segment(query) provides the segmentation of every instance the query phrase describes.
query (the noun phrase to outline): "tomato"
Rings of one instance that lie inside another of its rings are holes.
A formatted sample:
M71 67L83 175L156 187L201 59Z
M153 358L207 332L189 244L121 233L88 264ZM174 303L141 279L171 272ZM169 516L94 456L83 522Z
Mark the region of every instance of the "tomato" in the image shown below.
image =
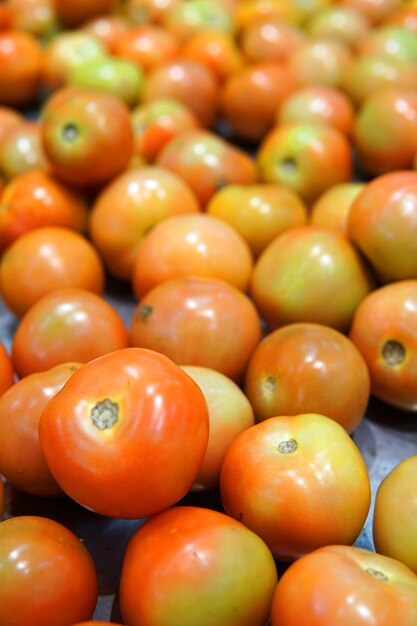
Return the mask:
M83 363L111 351L127 347L129 343L128 331L122 318L115 308L102 297L80 288L63 288L45 295L32 305L19 322L12 341L12 358L17 374L21 377L47 369L70 360Z
M402 460L387 474L379 485L376 493L373 517L373 538L376 552L395 559L403 563L417 575L417 531L415 521L417 513L417 499L414 479L417 466L417 455L413 455Z
M44 150L42 146L41 135L41 127L39 123L27 120L23 121L9 129L3 138L0 145L0 173L8 180L32 170L38 170L49 171L49 167Z
M14 383L14 365L11 357L5 346L1 340L0 343L0 398L6 390L10 388Z
M61 288L75 287L87 290L99 295L103 293L105 281L104 265L95 247L82 235L70 229L58 227L41 227L23 234L7 248L0 259L0 286L3 299L7 307L17 316L22 317L33 304L46 294Z
M77 92L68 87L67 99L61 94L59 100L51 100L43 109L41 119L41 130L43 147L52 169L59 178L72 185L85 186L104 183L122 171L127 165L133 153L134 138L129 109L125 103L117 97L106 93L87 89L79 89ZM108 158L111 153L112 159Z
M270 548L275 557L280 560L292 560L319 547L333 543L350 545L355 542L361 531L369 511L371 498L370 483L366 466L359 450L344 428L332 419L319 414L307 414L272 417L247 429L232 442L223 461L220 478L220 491L222 503L227 514L239 520L263 539Z
M220 83L243 66L244 60L238 44L232 35L224 32L212 30L203 30L191 36L184 44L181 49L181 56L185 58L197 61L207 66L216 76Z
M417 60L417 42L414 34L404 27L400 25L392 24L383 24L370 32L368 37L364 39L359 47L359 52L360 56L373 55L390 56L399 59L409 60L413 61Z
M207 408L203 393L195 382L168 358L157 352L135 348L128 348L110 353L85 364L70 378L65 386L49 401L40 418L39 435L43 452L53 475L63 490L78 503L103 515L133 519L147 516L175 503L189 491L193 483L207 447L209 425Z
M370 293L358 307L352 322L349 335L363 356L368 366L371 379L371 391L374 396L393 406L412 411L417 410L417 388L416 384L417 368L417 339L415 330L417 317L417 280L397 281L379 288Z
M352 204L348 215L347 228L348 237L369 261L382 282L388 282L416 278L417 272L417 172L409 170L392 172L379 176L368 182Z
M245 58L249 61L264 61L268 60L281 61L286 60L293 50L294 50L306 39L303 30L297 25L280 17L269 16L271 17L259 17L243 26L239 38L241 49Z
M308 412L320 413L333 419L343 426L349 432L353 432L364 417L370 394L370 378L366 362L357 348L346 336L334 329L324 325L305 323L295 323L281 327L267 335L254 351L248 365L246 373L245 392L251 403L258 421L279 415L295 415ZM343 389L339 384L343 378Z
M18 111L13 108L8 106L4 106L0 105L0 144L5 136L6 136L10 128L19 125L23 121L23 117Z
M309 626L370 626L376 624L380 626L413 626L417 619L417 578L410 569L397 561L360 548L345 546L326 546L298 560L287 569L277 586L272 605L272 626L298 626L304 623L307 614Z
M234 22L232 18L232 14L226 6L220 2L212 2L209 0L190 0L186 2L180 2L176 4L164 15L163 22L164 28L175 35L180 41L184 42L198 32L211 30L215 32L223 32L232 35L234 31Z
M188 275L203 276L222 279L243 291L247 290L253 266L253 257L246 240L231 226L222 220L204 213L181 215L168 218L157 224L145 238L139 250L135 261L132 278L132 286L138 300L158 284L170 279Z
M75 622L91 618L97 601L98 593L98 585L97 576L92 558L82 542L62 524L47 518L32 516L20 516L0 522L0 626L27 626L69 626Z
M228 447L238 434L254 424L254 416L251 404L241 389L234 381L214 369L198 366L184 365L180 367L200 386L207 403L209 414L209 437L207 449L193 486L192 491L199 491L211 489L218 486L221 466Z
M179 624L185 626L263 626L269 614L272 596L277 582L277 572L271 553L261 539L238 522L219 512L198 507L186 507L182 506L169 509L158 514L146 522L134 535L128 544L123 563L120 585L120 604L123 621L131 626L173 626Z
M180 47L179 43L176 37L160 26L150 24L130 28L127 33L120 37L115 47L114 55L130 61L146 72L164 62L175 58L178 54Z
M364 15L373 26L384 22L393 12L399 8L401 4L401 0L342 0L342 4L354 8Z
M117 0L54 0L54 5L57 16L66 26L73 27L81 24L94 17L112 12L116 9Z
M309 223L314 226L338 231L340 233L348 237L348 222L351 208L354 201L364 188L366 183L360 182L348 182L332 186L319 196L312 206L309 215Z
M156 164L175 173L188 183L204 207L217 190L229 184L250 184L255 182L257 178L257 170L255 160L251 155L214 132L204 129L199 128L182 131L166 144L158 154Z
M57 18L55 13L54 0L9 0L8 3L12 11L13 17L13 26L14 30L27 32L41 40L50 36L57 30L58 26Z
M235 380L240 380L250 357L261 337L261 326L257 310L248 296L233 286L219 279L190 276L186 276L164 282L149 291L137 306L131 319L130 330L131 345L153 349L165 354L179 365L198 365L214 369Z
M206 206L206 212L231 224L247 241L256 258L276 236L293 227L302 226L307 222L307 207L298 195L286 186L272 183L255 183L253 184L229 184L215 192Z
M329 4L331 5L322 7L316 12L311 15L306 24L305 28L308 34L315 38L325 37L342 42L347 45L355 52L363 40L370 35L371 27L367 18L357 9L347 6L339 6L335 4Z
M0 478L0 522L2 519L6 509L6 492L5 485L3 481L4 480Z
M41 83L41 72L43 60L43 49L33 34L12 30L0 32L0 102L4 105L17 106L32 103L36 96Z
M16 239L29 230L44 226L62 226L81 232L85 231L87 226L88 206L85 198L49 174L39 169L36 169L14 177L5 187L1 196L0 205L0 248L1 252Z
M271 242L256 261L251 280L251 293L255 304L271 329L294 322L311 322L327 325L343 332L348 330L355 310L364 297L374 288L375 282L366 264L356 249L344 236L332 231L309 226L305 226L285 231Z
M92 241L101 255L107 268L112 275L125 280L131 279L135 259L144 236L158 223L169 216L199 212L201 208L196 196L187 183L176 174L158 166L149 166L130 170L113 179L103 190L94 203L91 210L88 230Z
M93 18L82 25L82 29L88 33L95 35L105 47L109 54L114 54L117 45L123 36L127 33L131 26L127 18L122 14L111 13Z
M53 496L63 494L53 477L47 465L39 443L38 426L41 413L47 402L58 392L73 373L80 367L81 363L64 363L45 371L29 375L16 382L9 390L0 397L0 472L10 484L22 491L39 496Z
M299 85L321 85L331 87L342 87L344 78L350 67L354 56L349 46L340 39L335 40L324 36L320 37L316 37L308 38L295 49L289 56L287 60L288 69L292 76Z

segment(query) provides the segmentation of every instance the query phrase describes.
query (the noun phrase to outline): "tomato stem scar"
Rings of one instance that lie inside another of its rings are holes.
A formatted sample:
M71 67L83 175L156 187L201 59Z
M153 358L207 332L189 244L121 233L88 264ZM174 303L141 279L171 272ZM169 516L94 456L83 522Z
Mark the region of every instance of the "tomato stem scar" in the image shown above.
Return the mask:
M290 439L288 440L282 441L278 444L277 448L280 453L285 454L290 454L297 450L298 446L298 442L294 439Z
M69 122L63 127L62 132L63 139L68 142L72 142L76 140L77 139L79 134L79 130L77 126L73 123Z
M292 157L285 157L280 163L280 169L285 170L283 171L291 172L297 169L297 164L296 160Z
M138 320L145 321L148 317L152 311L152 306L147 305L143 305L143 306L139 308L138 315Z
M99 430L111 429L118 421L119 417L119 407L117 403L115 403L108 399L104 399L96 403L91 410L91 414L90 416L93 423Z
M265 379L264 384L265 390L270 393L274 392L276 388L276 379L274 376L270 375Z
M390 339L385 342L382 347L382 355L387 365L392 366L398 365L404 361L406 353L404 346L400 342L396 340Z
M366 572L375 578L382 581L388 581L388 577L382 572L373 568L366 568Z

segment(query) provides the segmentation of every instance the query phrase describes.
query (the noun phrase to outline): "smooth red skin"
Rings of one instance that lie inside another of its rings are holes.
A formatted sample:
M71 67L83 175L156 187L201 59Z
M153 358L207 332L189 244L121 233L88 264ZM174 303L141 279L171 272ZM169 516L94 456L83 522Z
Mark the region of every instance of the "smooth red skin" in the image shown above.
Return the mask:
M290 54L287 60L287 66L295 81L300 85L321 85L338 88L342 86L344 77L350 66L354 57L348 45L339 40L334 40L324 37L319 38L308 38Z
M55 101L55 105L44 108L42 115L41 135L43 148L53 170L63 181L76 186L86 186L104 183L124 170L133 154L134 136L129 110L126 104L116 97L106 93L86 90L71 90L72 97L65 100ZM75 140L66 140L63 134L67 125L76 126L78 134Z
M369 174L376 176L389 172L411 168L417 148L417 94L415 90L396 88L378 90L364 100L356 115L353 135L360 167Z
M417 469L417 455L412 455L398 463L384 478L377 489L373 517L373 539L376 551L380 554L396 559L406 565L417 575L417 530L415 522L417 514L417 493L414 479Z
M49 174L41 170L32 170L13 178L4 188L0 202L0 248L1 252L16 239L26 232L35 228L46 226L60 226L73 229L80 232L85 231L87 225L88 209L86 200L70 188Z
M305 39L305 35L302 29L296 25L280 17L259 17L251 21L242 28L239 39L241 49L245 57L249 61L273 60L278 61L286 60L293 50L295 50Z
M126 16L117 14L108 14L93 18L82 26L83 30L97 37L110 54L114 54L118 43L129 30L131 25Z
M361 353L367 363L371 379L371 391L374 396L393 406L412 411L417 410L417 338L415 330L416 326L417 296L417 280L397 281L379 288L370 293L362 302L355 313L350 330L349 336ZM382 353L383 347L388 340L400 342L405 350L405 357L403 361L391 366Z
M209 68L221 82L229 76L240 69L244 64L244 59L241 50L234 37L230 34L224 32L208 30L203 30L191 36L181 47L181 55L185 58L201 62Z
M353 173L353 163L350 144L346 136L335 128L321 124L294 122L280 124L273 127L260 143L256 158L259 170L259 177L261 181L278 183L286 185L301 196L305 202L312 203L325 191L335 185L350 181Z
M261 539L238 522L219 512L197 507L175 507L158 514L144 524L135 534L128 544L123 564L120 586L120 606L124 622L132 626L173 626L180 623L187 626L263 626L269 614L272 597L277 583L277 573L271 553Z
M238 289L218 279L188 276L163 282L146 294L133 313L130 326L130 336L131 344L156 350L165 354L179 365L199 365L212 368L235 380L239 380L253 351L261 338L261 326L257 310L250 299Z
M347 221L347 232L350 239L368 260L383 283L415 278L417 274L417 171L396 171L379 176L368 182L352 204Z
M370 396L370 379L367 366L362 356L354 344L343 334L327 326L301 323L287 325L267 335L255 350L249 362L246 372L245 392L254 410L258 422L277 415L295 415L308 412L320 413L333 419L344 427L350 433L354 431L364 416ZM343 389L339 384L343 378Z
M205 209L207 213L230 223L248 242L255 257L258 257L265 247L278 235L290 228L304 225L307 221L307 208L299 196L287 187L279 184L255 183L254 184L238 185L230 184L216 192L210 200Z
M42 414L39 425L39 435L42 449L51 471L61 488L78 503L103 515L131 519L146 517L173 504L186 495L193 483L207 447L209 426L208 411L204 396L197 384L170 360L162 354L137 348L129 348L114 352L92 361L81 368L71 377L65 387L49 401ZM113 427L99 429L92 420L91 412L97 403L106 399L118 405L118 419Z
M4 392L10 388L14 383L14 378L15 374L14 369L14 365L11 356L3 343L0 340L0 399Z
M22 32L10 29L0 33L0 101L2 105L18 106L30 103L35 97L41 82L41 71L44 53L41 46L35 37L29 33Z
M229 184L251 184L257 181L257 171L255 159L242 149L211 131L200 129L184 131L169 141L159 153L155 162L158 166L166 168L181 177L193 190L201 204L203 208L218 189Z
M1 609L0 626L23 626L27 624L34 626L66 626L81 620L87 620L92 617L98 597L98 582L94 564L91 556L81 541L63 525L48 518L32 516L20 516L3 521L0 525L0 561L2 565L0 573L0 603Z
M11 352L16 372L21 378L29 374L42 371L67 361L78 361L84 363L94 358L129 345L128 331L119 313L102 297L82 289L72 288L64 288L45 295L31 307L21 319L13 337Z
M8 180L32 170L42 170L49 173L50 168L47 162L41 139L41 125L37 122L23 120L21 123L9 129L0 146L0 172Z
M309 322L327 325L343 332L347 331L356 308L363 299L375 286L375 282L367 266L354 246L342 234L310 225L289 230L280 235L265 249L256 262L252 275L250 292L259 312L271 329L295 322Z
M58 227L40 227L23 234L6 249L0 259L0 285L2 297L7 307L18 317L23 316L35 302L45 295L58 289L74 287L87 290L102 296L105 284L105 274L104 265L95 247L82 235L70 229Z
M66 26L72 27L80 25L95 17L112 13L116 7L117 0L54 0L54 7L58 18L63 21Z
M73 373L80 367L81 363L65 363L48 370L27 376L17 382L5 393L0 398L0 472L8 482L21 491L38 496L55 496L63 493L54 479L47 465L39 443L38 428L41 413L47 403L62 387Z
M242 432L231 444L223 462L220 478L220 495L226 513L244 524L264 540L278 560L293 560L324 545L335 544L353 545L359 535L369 512L371 493L367 469L360 452L344 428L333 420L322 415L310 413L290 416L274 416ZM278 448L279 444L293 439L299 444L293 453L281 453Z
M148 24L130 28L126 34L120 38L115 48L115 56L130 60L139 66L143 70L147 72L160 64L175 58L179 54L180 46L176 37L161 27L156 25Z
M217 112L218 90L218 82L215 75L202 63L188 59L179 57L179 58L159 64L149 71L143 94L143 102L148 102L163 97L167 97L177 99L189 107L196 116L202 126L210 127L214 121ZM194 96L198 93L199 97Z
M230 125L234 134L240 138L255 142L259 142L274 124L276 112L282 102L296 87L296 82L285 64L272 61L259 61L246 64L239 70L228 77L221 87L219 95L221 115Z
M110 273L118 278L126 280L131 279L135 259L142 240L152 227L164 219L174 215L201 212L201 207L195 194L189 185L178 175L161 167L151 166L137 168L126 172L115 178L102 192L93 204L90 214L88 230L92 241L100 253Z
M250 248L246 241L234 228L224 221L204 213L169 217L160 223L147 235L138 251L132 275L132 286L138 301L153 288L165 281L187 275L202 276L224 280L244 292L247 291L254 261Z
M325 191L315 202L312 206L309 215L309 223L319 228L324 228L336 231L348 237L348 221L351 208L354 201L364 188L366 183L362 182L349 182L336 185Z
M336 545L324 547L300 559L291 565L282 576L276 588L272 606L271 626L300 626L308 615L308 626L372 626L376 624L380 626L413 626L417 619L417 578L410 569L399 562L369 551L353 547ZM378 571L389 578L381 581L366 570Z

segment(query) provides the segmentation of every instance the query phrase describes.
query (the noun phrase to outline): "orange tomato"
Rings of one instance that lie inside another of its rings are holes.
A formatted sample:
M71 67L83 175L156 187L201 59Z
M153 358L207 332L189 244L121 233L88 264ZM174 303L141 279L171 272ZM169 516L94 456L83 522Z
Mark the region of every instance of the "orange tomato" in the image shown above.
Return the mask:
M114 12L117 4L117 0L54 0L54 5L57 16L66 26L73 27L81 24L97 16Z
M309 223L316 227L334 230L348 237L348 225L350 210L354 201L363 190L366 183L362 182L347 182L334 185L322 193L312 205L309 215Z
M5 105L18 106L28 104L34 101L41 83L41 74L43 58L43 50L34 35L20 31L11 30L0 32L0 104Z
M150 24L133 27L129 29L119 40L116 45L114 54L119 57L132 61L142 69L148 71L164 62L175 58L178 54L180 46L175 36L159 26Z
M0 151L1 149L1 144L3 139L7 134L10 128L12 128L18 125L23 121L23 117L18 111L11 107L7 106L0 106Z
M8 351L2 341L0 341L0 399L4 392L10 388L14 383L14 365L11 357Z
M83 24L82 29L88 33L94 35L105 47L109 54L113 55L119 42L129 30L131 25L128 19L121 14L110 13L106 15L101 15L90 20Z
M259 17L250 22L242 27L239 37L240 45L245 58L249 61L281 61L286 60L291 53L305 40L305 34L299 26L281 17L270 16L268 17Z
M350 67L354 57L353 53L349 47L340 40L334 40L324 37L319 38L308 38L290 54L287 60L287 66L290 73L298 85L320 85L334 87L342 87L344 78Z
M224 80L243 66L244 59L239 47L232 35L224 32L209 30L204 30L193 35L185 42L181 48L181 56L204 64L210 69L220 82Z
M0 173L3 174L6 180L10 180L19 175L34 170L41 170L48 172L50 168L42 145L41 132L41 125L37 122L35 122L24 119L16 125L9 129L3 138L0 147Z

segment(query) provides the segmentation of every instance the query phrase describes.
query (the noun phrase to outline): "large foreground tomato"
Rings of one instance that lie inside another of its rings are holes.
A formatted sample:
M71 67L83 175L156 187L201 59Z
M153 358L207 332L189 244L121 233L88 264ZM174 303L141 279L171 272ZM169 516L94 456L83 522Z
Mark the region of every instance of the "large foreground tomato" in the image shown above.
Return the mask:
M334 626L404 626L414 626L417 622L417 578L409 568L397 561L369 551L349 546L326 546L298 560L287 569L277 586L272 607L272 626Z
M365 522L370 507L370 484L366 466L360 452L343 427L331 419L319 414L302 414L293 416L272 417L245 430L231 443L223 462L220 478L220 494L226 513L240 521L264 539L277 559L292 560L319 547L333 543L354 544Z
M77 621L90 619L95 609L98 593L98 583L94 563L88 551L78 537L61 524L47 518L31 516L20 516L0 522L0 626L69 626Z
M271 601L277 582L277 573L272 555L263 541L255 534L238 522L219 512L197 507L174 507L158 514L146 522L135 534L128 545L123 564L120 587L120 606L124 622L130 626L224 626L264 626L270 612Z
M137 348L127 348L112 352L83 365L48 403L41 416L39 428L40 442L48 464L57 482L68 495L81 504L101 514L124 518L139 518L147 516L173 504L185 495L192 486L206 450L209 424L207 406L202 392L196 383L167 357L154 351Z

